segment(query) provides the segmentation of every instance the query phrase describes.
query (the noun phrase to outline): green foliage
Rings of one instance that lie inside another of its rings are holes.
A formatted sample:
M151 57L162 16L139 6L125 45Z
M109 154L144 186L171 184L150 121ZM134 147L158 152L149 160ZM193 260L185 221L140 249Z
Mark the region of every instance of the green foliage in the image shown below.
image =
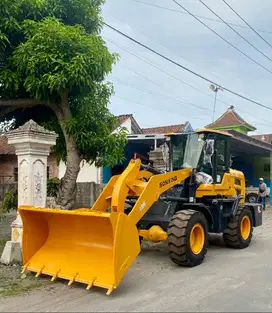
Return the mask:
M64 134L64 128L70 138L75 140L79 157L97 165L114 165L123 159L123 149L126 143L126 134L124 128L113 134L111 133L118 125L118 120L108 111L108 104L113 93L113 86L106 81L107 76L118 59L117 55L109 52L103 38L99 35L102 25L101 7L105 0L1 0L0 13L0 99L39 99L45 105L19 108L3 117L7 119L15 117L16 121L16 127L21 125L31 118L50 129L56 131L58 135L57 144L54 148L57 154L58 161L67 159L67 138Z
M94 83L103 81L106 74L110 73L112 64L116 61L116 56L109 53L101 37L97 35L87 34L85 30L82 26L67 26L55 18L48 17L41 21L37 22L26 20L22 24L27 40L19 45L15 50L11 60L12 63L16 68L25 89L33 97L37 99L44 99L52 101L58 100L59 93L66 89L80 92L82 88L87 88L90 93L96 87ZM13 88L17 87L13 84Z
M47 181L47 196L50 197L56 197L57 195L58 188L60 183L60 180L56 177L52 178Z
M4 198L3 199L0 203L0 212L3 213L7 213L14 210L17 210L18 202L18 194L17 189L13 188L4 194Z

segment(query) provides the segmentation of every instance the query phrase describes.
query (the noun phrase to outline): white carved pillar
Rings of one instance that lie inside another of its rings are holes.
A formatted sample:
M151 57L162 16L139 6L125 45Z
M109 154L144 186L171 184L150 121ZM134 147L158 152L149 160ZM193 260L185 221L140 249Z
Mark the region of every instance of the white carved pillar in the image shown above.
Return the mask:
M42 208L46 206L47 186L47 159L50 152L50 148L55 145L57 136L55 132L51 132L40 126L32 120L17 129L12 131L7 135L8 139L8 143L15 146L16 153L18 160L18 206L23 205L29 205ZM21 242L22 238L22 219L17 211L17 218L12 224L12 241L17 241Z

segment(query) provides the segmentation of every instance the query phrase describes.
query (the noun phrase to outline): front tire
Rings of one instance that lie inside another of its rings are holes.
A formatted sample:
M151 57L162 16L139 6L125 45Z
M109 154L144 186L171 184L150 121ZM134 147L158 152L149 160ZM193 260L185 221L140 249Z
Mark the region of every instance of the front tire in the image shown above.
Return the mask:
M196 266L202 263L204 259L207 252L208 240L207 236L208 228L206 219L204 215L200 212L192 210L183 210L178 212L173 216L169 225L168 234L168 243L170 259L175 263L181 266L187 266L191 267Z
M252 237L253 233L253 221L252 214L249 208L243 207L238 207L236 215L230 218L228 223L227 228L223 235L223 238L227 246L238 249L243 249L248 247L251 242Z

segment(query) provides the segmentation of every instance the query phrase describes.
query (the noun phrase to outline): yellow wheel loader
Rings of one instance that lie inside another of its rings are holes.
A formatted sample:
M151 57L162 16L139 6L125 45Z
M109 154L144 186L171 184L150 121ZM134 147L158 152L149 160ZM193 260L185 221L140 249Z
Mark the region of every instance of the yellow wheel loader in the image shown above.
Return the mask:
M262 224L262 206L258 204L245 204L245 178L242 172L230 169L229 134L205 129L193 133L169 135L171 171L167 172L142 163L140 159L131 160L127 168L119 175L113 176L102 192L92 208L69 211L57 209L43 209L23 206L19 208L23 223L23 239L22 243L23 263L23 271L35 272L37 277L42 274L51 276L52 282L58 278L68 280L68 286L77 281L86 285L87 291L93 286L105 288L108 295L115 289L140 252L140 243L142 238L156 242L168 240L169 254L172 261L181 266L195 266L201 264L207 251L207 233L222 233L227 246L240 249L247 248L251 241L253 228Z

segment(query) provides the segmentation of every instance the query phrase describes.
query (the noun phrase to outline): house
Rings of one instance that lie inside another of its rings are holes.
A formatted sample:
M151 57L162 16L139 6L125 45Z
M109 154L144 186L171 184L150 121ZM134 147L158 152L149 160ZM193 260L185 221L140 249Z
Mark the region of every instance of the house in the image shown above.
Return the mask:
M187 120L184 124L173 125L165 126L161 126L149 128L143 128L142 131L143 134L159 134L174 133L178 133L194 131L191 125Z
M234 106L232 104L227 110L227 111L222 114L217 120L210 124L205 127L217 130L234 130L236 131L247 135L249 131L254 131L257 129L256 128L245 121L235 110Z
M183 124L163 126L150 128L141 128L136 120L132 114L126 114L118 116L120 123L120 127L127 127L128 139L130 143L133 139L130 137L136 137L133 135L142 136L149 134L156 134L175 133L187 131L192 131L193 129L190 123L186 122ZM88 182L103 183L107 183L112 175L112 167L106 167L98 168L83 161L81 165L81 169L78 176L77 182ZM66 168L64 163L61 161L59 168L59 178L63 177ZM130 145L128 144L128 151ZM144 152L138 150L138 152ZM149 141L151 140L149 137Z
M260 135L253 135L252 137L265 142L272 144L272 134L264 134Z
M103 168L97 168L94 164L90 165L86 162L82 161L80 167L81 165L81 167L77 180L77 182L93 182L98 183L102 182L103 178ZM120 126L118 127L124 127L127 129L127 133L130 134L138 133L142 133L142 131L140 127L135 119L132 114L124 114L126 115L122 115L118 116L120 122ZM59 178L63 178L66 168L66 167L65 163L61 161L59 165Z
M271 154L272 152L271 135L251 135L248 133L257 129L244 120L235 110L234 106L231 106L215 121L205 127L211 129L227 131L233 136L230 142L230 148L232 164L232 168L242 171L245 175L248 185L257 186L259 177L263 177L268 186L270 186L271 180L271 167L272 161Z
M191 131L193 130L189 122L185 122L184 124L164 126L151 128L141 128L132 114L127 114L118 116L121 127L126 127L128 135L128 140L131 140L129 136L135 134L140 135L155 134L176 133L186 131ZM15 147L8 145L6 136L0 136L0 184L16 183L18 179L18 173L17 158L15 154ZM78 176L77 182L93 182L98 183L105 182L111 175L111 168L106 167L104 168L97 168L93 165L90 165L83 160L81 164L81 169ZM60 162L59 166L57 166L56 157L52 151L48 159L47 174L47 178L57 177L62 178L65 172L66 167L64 162Z
M0 184L12 184L18 182L18 172L17 157L15 153L15 147L8 144L8 140L6 136L0 136ZM56 163L56 158L53 152L51 152L48 158L47 169L47 178L58 177L59 173L59 169Z

